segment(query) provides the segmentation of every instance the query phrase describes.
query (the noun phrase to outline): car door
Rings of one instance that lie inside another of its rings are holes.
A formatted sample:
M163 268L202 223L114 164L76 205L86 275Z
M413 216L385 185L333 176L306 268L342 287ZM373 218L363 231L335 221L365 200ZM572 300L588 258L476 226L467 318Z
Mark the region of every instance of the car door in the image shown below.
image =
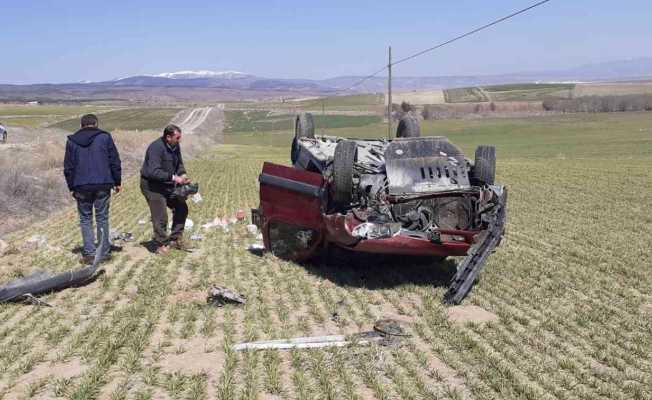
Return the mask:
M319 246L323 238L323 227L322 214L326 201L324 185L324 180L321 174L310 172L296 168L265 162L259 178L260 188L260 206L259 210L262 215L262 230L266 248L277 256L294 260L306 259L312 255Z

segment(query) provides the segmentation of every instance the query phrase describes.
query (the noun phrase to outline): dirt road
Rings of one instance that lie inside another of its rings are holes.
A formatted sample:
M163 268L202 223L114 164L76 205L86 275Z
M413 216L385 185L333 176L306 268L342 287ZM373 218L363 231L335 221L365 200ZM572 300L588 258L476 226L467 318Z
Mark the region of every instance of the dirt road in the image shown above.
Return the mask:
M173 118L172 122L180 127L185 134L221 134L224 116L223 110L224 108L222 104L220 104L214 107L203 107L186 109L180 112Z

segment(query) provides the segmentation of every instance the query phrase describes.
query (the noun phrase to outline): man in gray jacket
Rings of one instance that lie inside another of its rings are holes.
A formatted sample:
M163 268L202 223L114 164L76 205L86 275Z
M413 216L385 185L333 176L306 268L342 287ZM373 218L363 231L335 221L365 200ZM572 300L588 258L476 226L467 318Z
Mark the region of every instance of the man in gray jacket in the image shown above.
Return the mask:
M162 137L149 144L141 170L141 190L148 203L150 210L154 237L157 247L156 252L160 254L168 254L170 246L182 250L188 250L188 246L183 242L182 238L186 220L188 215L188 208L185 198L180 198L173 195L174 185L182 185L191 182L186 176L186 172L181 154L180 144L182 133L178 126L170 124L164 129ZM173 211L171 234L167 234L168 219L167 214L167 207Z

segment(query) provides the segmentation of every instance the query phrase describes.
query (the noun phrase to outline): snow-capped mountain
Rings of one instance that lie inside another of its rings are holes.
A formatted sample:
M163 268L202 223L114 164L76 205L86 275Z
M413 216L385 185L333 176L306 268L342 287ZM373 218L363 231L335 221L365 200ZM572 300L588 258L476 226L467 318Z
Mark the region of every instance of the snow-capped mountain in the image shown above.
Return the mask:
M252 75L237 71L221 71L199 70L197 71L187 70L185 71L168 72L152 75L148 75L146 76L159 77L173 79L188 79L207 78L230 79L248 78L253 76Z

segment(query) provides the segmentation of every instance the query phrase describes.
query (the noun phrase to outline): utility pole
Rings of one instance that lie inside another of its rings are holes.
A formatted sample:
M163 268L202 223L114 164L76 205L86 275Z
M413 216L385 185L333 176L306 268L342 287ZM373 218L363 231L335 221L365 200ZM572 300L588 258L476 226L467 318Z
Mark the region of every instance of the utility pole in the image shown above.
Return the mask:
M389 46L388 59L388 135L387 133L388 140L391 139L392 123L392 65L392 61L391 46Z

